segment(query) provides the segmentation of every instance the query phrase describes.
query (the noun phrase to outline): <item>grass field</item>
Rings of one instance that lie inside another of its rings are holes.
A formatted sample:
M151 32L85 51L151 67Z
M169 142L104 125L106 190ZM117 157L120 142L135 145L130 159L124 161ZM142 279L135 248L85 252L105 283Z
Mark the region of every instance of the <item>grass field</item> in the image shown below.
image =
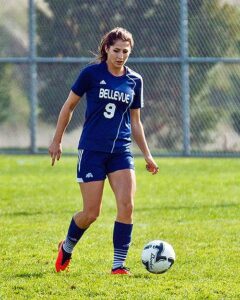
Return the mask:
M138 188L136 196L133 241L126 264L131 268L133 276L129 277L109 275L112 262L112 232L115 213L115 204L113 195L107 182L105 187L102 214L93 226L87 232L75 250L69 273L55 273L54 264L59 240L64 238L73 213L81 208L81 201L78 186L75 182L75 167L76 159L72 157L63 157L53 169L50 165L50 158L43 156L0 156L0 256L1 260L0 275L0 299L172 299L240 299L239 244L240 220L239 202L240 196L240 159L158 159L160 173L155 177L146 172L143 159L136 159L137 182ZM178 257L172 268L167 273L160 275L149 274L143 267L140 259L143 246L149 241L162 238L172 244Z

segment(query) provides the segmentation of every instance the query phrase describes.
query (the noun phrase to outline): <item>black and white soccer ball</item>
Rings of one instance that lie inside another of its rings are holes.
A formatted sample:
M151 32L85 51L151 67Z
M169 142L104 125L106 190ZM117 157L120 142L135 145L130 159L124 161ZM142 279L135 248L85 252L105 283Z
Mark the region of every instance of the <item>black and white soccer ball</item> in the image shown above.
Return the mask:
M165 272L172 267L176 258L175 252L172 246L168 243L164 241L160 240L153 240L144 246L144 248L142 252L142 262L145 267L149 272L157 274L160 274Z

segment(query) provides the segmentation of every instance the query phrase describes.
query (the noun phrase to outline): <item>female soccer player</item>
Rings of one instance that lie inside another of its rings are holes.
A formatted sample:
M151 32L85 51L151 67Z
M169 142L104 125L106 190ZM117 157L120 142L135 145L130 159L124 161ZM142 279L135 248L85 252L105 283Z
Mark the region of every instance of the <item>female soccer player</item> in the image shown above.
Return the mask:
M79 183L83 201L83 209L75 214L72 219L65 240L59 243L58 256L55 265L57 272L65 270L69 264L73 250L85 231L98 218L101 207L104 182L107 176L116 199L117 213L113 234L114 257L111 274L130 274L129 269L125 267L125 262L131 241L133 222L133 207L136 181L135 183L134 161L130 151L131 133L144 156L146 163L146 169L153 174L158 173L158 167L151 154L146 141L143 127L140 118L140 110L143 106L143 84L141 76L129 68L125 64L130 54L134 44L132 34L123 28L115 28L103 37L99 47L99 63L89 65L83 69L72 87L68 97L61 110L58 120L54 137L49 149L49 153L52 159L52 167L56 160L60 159L62 151L62 138L73 112L81 97L86 94L87 104L85 121L79 143L78 149L77 179Z

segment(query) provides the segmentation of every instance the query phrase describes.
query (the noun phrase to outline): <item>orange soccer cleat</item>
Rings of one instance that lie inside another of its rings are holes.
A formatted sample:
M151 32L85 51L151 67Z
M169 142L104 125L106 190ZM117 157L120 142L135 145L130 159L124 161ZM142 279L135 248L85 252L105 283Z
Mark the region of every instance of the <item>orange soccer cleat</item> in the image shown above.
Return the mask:
M64 271L69 265L70 263L71 257L71 253L66 253L68 252L64 251L63 246L64 241L61 241L58 246L58 256L55 263L56 272Z
M116 275L131 275L130 270L127 268L123 266L119 267L114 269L112 269L111 274Z

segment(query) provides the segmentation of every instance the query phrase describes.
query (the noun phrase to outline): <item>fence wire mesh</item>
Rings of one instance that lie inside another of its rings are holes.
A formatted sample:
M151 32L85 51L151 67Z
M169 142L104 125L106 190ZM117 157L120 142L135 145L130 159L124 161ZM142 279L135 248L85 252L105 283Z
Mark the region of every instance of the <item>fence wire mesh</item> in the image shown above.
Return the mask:
M34 137L37 151L46 151L53 135L59 112L79 71L88 63L93 61L101 36L116 26L124 27L133 33L135 44L131 58L128 63L129 67L140 73L144 79L144 91L145 107L142 111L142 119L149 146L156 155L240 155L240 57L240 1L236 0L188 0L171 1L165 0L107 0L103 1L79 0L19 0L19 6L12 0L0 0L0 150L4 152L31 149ZM64 138L64 147L71 153L76 148L84 119L85 103L83 98L76 110ZM37 91L36 126L33 131L32 91L33 83ZM31 52L32 47L30 36L35 37L36 53ZM37 79L33 82L34 78L32 64L36 65ZM187 74L187 83L183 79L183 65ZM31 25L30 19L36 22L36 33ZM182 20L184 7L187 12L187 19ZM186 140L186 126L189 126L189 139ZM189 153L184 152L184 146L188 142ZM134 153L138 153L137 147L133 146Z

